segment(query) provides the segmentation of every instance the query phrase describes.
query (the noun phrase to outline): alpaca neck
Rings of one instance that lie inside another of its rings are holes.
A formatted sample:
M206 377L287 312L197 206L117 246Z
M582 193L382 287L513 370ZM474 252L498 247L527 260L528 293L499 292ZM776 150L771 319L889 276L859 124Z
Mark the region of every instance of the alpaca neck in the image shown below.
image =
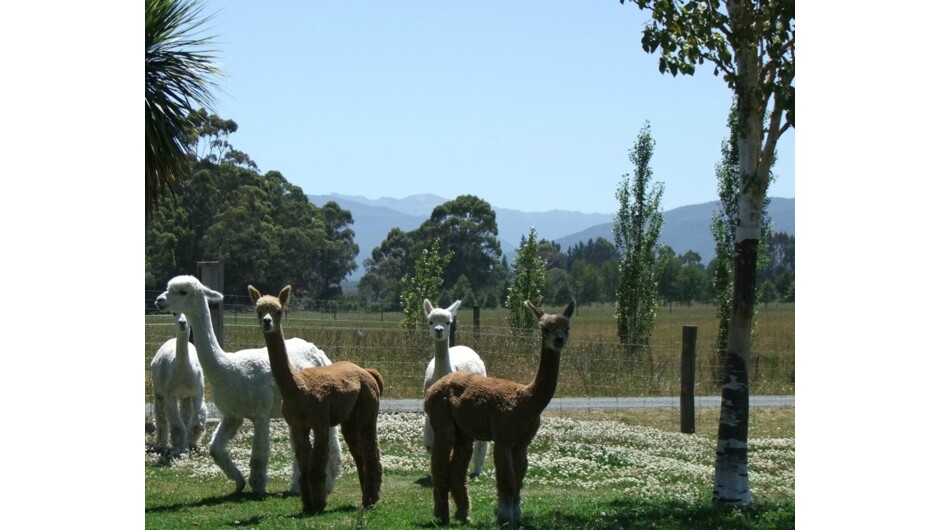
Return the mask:
M274 379L280 390L283 398L290 400L301 393L300 389L296 381L294 373L289 363L284 336L281 328L279 326L272 331L267 333L262 333L265 341Z
M197 355L206 377L210 379L221 377L230 364L217 340L211 321L208 302L204 300L203 307L190 314L186 314L193 334ZM177 351L182 350L178 346Z
M435 367L434 374L436 380L453 371L450 361L449 348L449 340L434 340L434 351Z
M533 413L539 414L547 407L555 392L559 374L560 356L560 352L549 349L543 346L541 350L540 362L538 368L534 381L528 385L527 390L531 400L530 404Z
M177 332L176 346L175 355L179 365L185 366L189 364L189 342L188 340L189 332L188 328L185 333Z

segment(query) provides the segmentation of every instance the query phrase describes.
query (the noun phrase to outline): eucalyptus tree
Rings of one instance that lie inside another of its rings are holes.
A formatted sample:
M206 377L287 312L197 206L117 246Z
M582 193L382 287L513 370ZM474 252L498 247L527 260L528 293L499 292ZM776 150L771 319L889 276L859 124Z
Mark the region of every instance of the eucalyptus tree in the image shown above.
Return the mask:
M721 73L732 92L737 106L739 171L738 222L734 236L733 293L716 458L713 497L715 505L734 506L751 504L751 494L748 477L747 448L749 409L749 387L750 343L755 303L759 244L762 232L762 213L778 139L795 124L795 0L630 0L642 10L649 10L652 20L644 27L641 45L648 54L660 51L659 70L663 73L693 75L697 66L709 62L717 76Z
M160 196L165 192L174 193L173 184L180 182L189 171L194 157L191 140L195 127L189 115L197 107L212 107L214 99L210 90L217 85L214 79L221 71L213 60L212 37L201 37L202 28L211 17L201 17L203 6L200 0L145 0L145 84L146 102L145 125L145 209L148 219L156 207Z

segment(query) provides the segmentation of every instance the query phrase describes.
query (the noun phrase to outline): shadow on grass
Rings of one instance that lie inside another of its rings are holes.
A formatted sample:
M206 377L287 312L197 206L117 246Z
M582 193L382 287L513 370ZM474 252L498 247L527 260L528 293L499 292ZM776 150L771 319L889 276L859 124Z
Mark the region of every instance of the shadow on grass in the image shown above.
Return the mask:
M743 508L719 508L706 504L687 504L669 501L660 502L623 498L606 503L600 511L587 514L568 514L558 510L554 512L524 516L524 526L528 528L553 529L591 529L595 530L618 529L646 529L655 527L659 529L704 530L711 529L734 530L782 530L795 528L795 504L789 502L777 504L756 504Z
M159 506L145 509L145 513L156 513L173 512L196 507L208 507L231 503L239 504L242 503L262 500L265 496L242 492L207 498L198 501L172 504L164 506Z
M425 476L420 478L414 481L414 483L424 488L431 488L433 485L432 478L429 474Z

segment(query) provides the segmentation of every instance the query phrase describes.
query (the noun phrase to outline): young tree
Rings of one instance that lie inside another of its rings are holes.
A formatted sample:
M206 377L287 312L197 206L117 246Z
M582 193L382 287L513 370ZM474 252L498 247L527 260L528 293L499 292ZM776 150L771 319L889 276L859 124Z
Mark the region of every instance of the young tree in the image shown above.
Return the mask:
M423 299L430 299L434 304L438 304L443 282L444 269L452 256L451 252L442 253L440 239L434 239L429 248L422 251L416 263L414 275L403 280L401 297L403 309L403 319L401 324L405 329L415 330L424 323L426 317L423 307Z
M714 74L722 73L735 98L740 129L737 139L739 167L738 223L734 239L733 294L717 448L713 500L716 505L731 506L749 505L751 501L747 462L750 344L755 299L762 212L777 142L780 136L795 125L795 0L632 0L642 10L651 11L652 21L643 30L642 46L649 54L661 49L659 67L661 72L694 74L696 66L708 61L714 65Z
M625 173L616 193L620 206L614 222L615 245L620 255L620 281L617 289L616 316L619 340L632 356L648 348L659 302L656 283L657 271L657 246L663 219L660 203L663 191L663 183L651 183L652 171L650 164L655 144L650 134L650 126L648 120L642 128L629 155L635 169L633 179Z
M513 265L514 278L506 300L506 306L509 310L509 323L511 328L515 330L532 330L536 328L538 323L525 304L526 299L538 306L542 303L542 291L545 287L546 273L546 261L540 257L535 228L531 226L528 238L522 237Z
M145 10L145 83L146 101L145 124L145 211L148 219L156 207L161 194L174 191L173 184L180 182L189 171L193 147L186 141L193 137L194 125L189 117L195 106L212 107L213 99L210 88L216 85L212 78L220 73L213 56L214 50L209 49L212 37L196 37L210 17L199 18L203 7L198 0L147 0Z

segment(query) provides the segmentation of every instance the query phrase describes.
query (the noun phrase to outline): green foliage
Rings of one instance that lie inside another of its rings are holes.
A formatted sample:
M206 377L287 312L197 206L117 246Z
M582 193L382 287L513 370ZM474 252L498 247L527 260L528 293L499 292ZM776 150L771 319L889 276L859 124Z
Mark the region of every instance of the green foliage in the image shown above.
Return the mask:
M428 298L433 304L438 305L443 283L443 271L454 255L449 251L442 251L440 239L435 238L432 242L430 248L423 250L415 265L414 275L402 279L402 292L401 296L403 316L401 324L403 328L415 330L424 323L426 318L423 307L423 301Z
M618 334L621 344L625 345L632 354L638 353L648 346L659 303L656 284L657 268L656 251L662 223L660 204L663 191L663 183L651 183L652 171L650 164L655 144L650 133L650 124L646 122L640 132L629 156L634 165L634 175L632 179L625 173L616 193L620 208L616 215L614 226L615 244L620 256L620 281L617 288L616 315Z
M538 306L542 304L542 291L545 287L546 277L546 263L539 253L535 228L531 226L528 238L522 237L513 266L514 277L506 301L506 306L509 310L509 324L512 329L519 331L536 329L538 322L525 304L526 299Z
M197 37L211 17L199 18L204 5L199 0L147 0L145 10L145 87L146 97L145 130L145 210L148 218L156 208L162 194L175 191L174 186L183 180L190 170L193 153L187 139L193 137L195 126L190 117L194 106L212 107L213 97L209 89L215 86L213 77L221 73L213 58L214 50L209 49L212 37Z
M225 293L243 293L248 282L265 291L275 291L287 283L293 284L296 295L326 298L338 295L338 283L356 267L354 259L359 250L354 241L354 232L347 226L353 222L350 213L331 202L319 208L309 203L302 189L291 184L276 170L260 175L247 157L232 157L236 152L227 142L219 143L218 136L238 128L234 122L200 114L196 121L204 125L198 132L206 136L190 137L191 142L204 141L217 146L214 156L198 160L191 178L176 186L177 200L160 204L147 223L145 237L145 289L162 289L168 279L179 274L194 274L197 261L221 260L225 268Z
M415 230L407 233L396 228L391 231L381 245L373 250L372 257L364 262L366 272L360 286L364 293L371 297L386 300L395 298L379 294L400 291L399 283L407 271L413 270L416 262L423 250L428 248L435 239L440 241L441 248L451 253L453 257L445 266L443 273L443 282L450 290L463 276L469 284L469 289L480 306L495 307L508 273L506 266L500 263L501 254L495 215L489 204L475 196L465 195L436 207L428 220Z

